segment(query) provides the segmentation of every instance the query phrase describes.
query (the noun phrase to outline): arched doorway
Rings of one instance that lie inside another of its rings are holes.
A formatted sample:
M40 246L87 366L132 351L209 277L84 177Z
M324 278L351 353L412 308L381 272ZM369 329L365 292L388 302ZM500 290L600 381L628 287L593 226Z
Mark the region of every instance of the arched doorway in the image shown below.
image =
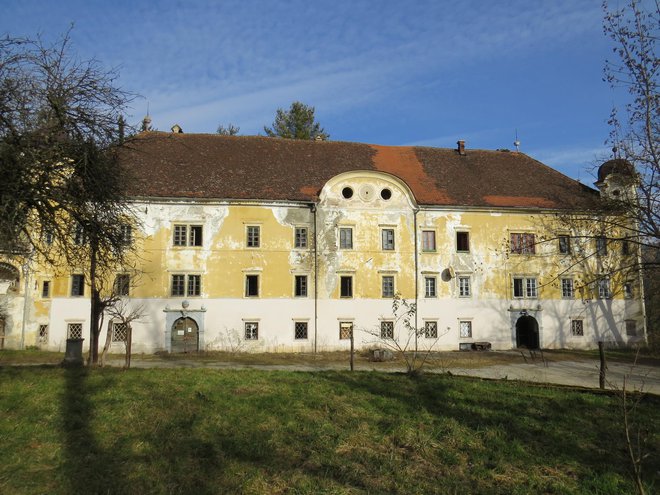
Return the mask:
M539 340L539 326L537 320L532 316L528 315L524 315L519 317L516 323L516 346L519 348L536 349L540 349Z
M171 337L171 352L176 353L197 352L199 349L199 328L196 322L192 318L184 317L176 320L172 326Z

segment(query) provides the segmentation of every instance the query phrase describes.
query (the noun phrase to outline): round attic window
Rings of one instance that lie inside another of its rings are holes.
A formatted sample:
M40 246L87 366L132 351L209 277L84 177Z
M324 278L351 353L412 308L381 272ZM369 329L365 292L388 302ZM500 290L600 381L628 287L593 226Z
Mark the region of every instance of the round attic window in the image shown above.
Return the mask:
M391 198L392 194L391 190L389 188L386 188L382 189L380 194L382 199L384 200L388 200Z
M342 195L345 199L349 199L352 198L353 194L353 189L350 187L344 187L342 190Z

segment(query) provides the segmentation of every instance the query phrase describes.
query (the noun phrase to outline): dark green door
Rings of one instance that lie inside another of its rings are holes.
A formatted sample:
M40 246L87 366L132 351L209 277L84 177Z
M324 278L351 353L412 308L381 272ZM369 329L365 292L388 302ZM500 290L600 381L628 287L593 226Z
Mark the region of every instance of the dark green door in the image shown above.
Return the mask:
M175 321L172 328L171 341L171 352L175 353L198 352L198 337L199 333L197 324L192 318L184 317Z

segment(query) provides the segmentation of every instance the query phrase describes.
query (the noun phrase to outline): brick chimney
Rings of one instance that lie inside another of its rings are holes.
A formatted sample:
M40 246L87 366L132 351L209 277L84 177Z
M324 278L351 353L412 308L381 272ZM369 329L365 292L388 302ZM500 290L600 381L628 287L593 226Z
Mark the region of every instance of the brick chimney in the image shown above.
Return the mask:
M458 140L457 143L457 151L459 154L460 155L464 156L466 155L465 148L465 140Z

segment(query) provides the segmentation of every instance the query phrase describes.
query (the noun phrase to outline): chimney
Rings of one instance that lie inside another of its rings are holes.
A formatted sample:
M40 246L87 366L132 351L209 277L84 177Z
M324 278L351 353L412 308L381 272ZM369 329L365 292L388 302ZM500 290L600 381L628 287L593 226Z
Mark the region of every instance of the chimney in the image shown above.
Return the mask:
M465 148L465 140L458 140L457 143L457 152L460 154L458 155L464 156L466 155Z

